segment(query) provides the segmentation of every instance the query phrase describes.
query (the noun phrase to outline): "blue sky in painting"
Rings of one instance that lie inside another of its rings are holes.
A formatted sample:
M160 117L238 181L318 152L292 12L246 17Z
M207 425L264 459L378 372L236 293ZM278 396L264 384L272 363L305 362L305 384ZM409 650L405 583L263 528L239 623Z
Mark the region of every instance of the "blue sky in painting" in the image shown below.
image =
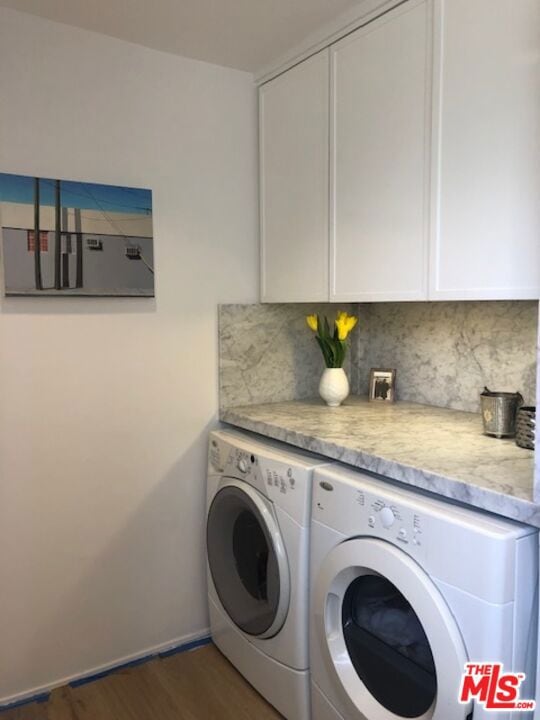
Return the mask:
M152 197L151 190L62 180L61 185L61 203L63 207L98 210L106 212L132 213L148 215L152 215ZM0 173L0 202L12 202L34 204L34 178L28 176ZM55 206L55 179L40 178L40 205Z

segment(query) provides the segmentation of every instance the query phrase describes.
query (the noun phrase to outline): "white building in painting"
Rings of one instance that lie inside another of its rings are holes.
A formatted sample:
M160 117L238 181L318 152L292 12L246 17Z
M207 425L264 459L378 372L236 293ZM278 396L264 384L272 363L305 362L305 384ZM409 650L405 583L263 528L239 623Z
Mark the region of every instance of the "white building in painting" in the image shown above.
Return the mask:
M34 206L26 203L0 202L0 219L3 237L4 284L6 295L47 294L107 295L154 295L152 214L112 212L91 209L61 208L61 260L62 290L55 290L55 207L40 205L40 223L41 249L40 258L43 290L37 291L35 285L34 225Z

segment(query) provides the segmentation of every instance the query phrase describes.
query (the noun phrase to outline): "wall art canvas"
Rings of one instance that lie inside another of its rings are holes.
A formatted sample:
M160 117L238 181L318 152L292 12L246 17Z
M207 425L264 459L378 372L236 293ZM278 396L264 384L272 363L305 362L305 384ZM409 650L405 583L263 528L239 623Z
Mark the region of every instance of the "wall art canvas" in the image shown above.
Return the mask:
M152 195L151 190L84 182L0 173L0 221L2 232L2 256L4 291L6 296L154 296L154 264L152 210Z

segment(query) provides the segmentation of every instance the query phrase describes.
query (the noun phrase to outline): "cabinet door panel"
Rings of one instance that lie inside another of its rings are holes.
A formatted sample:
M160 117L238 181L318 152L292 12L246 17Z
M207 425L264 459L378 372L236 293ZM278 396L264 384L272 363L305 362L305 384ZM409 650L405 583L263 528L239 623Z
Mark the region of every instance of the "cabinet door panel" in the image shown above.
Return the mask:
M266 302L315 301L328 300L328 99L329 67L328 50L324 50L263 86L260 91L261 265L261 299Z
M435 81L434 186L433 205L436 210L432 239L430 296L434 299L502 299L539 298L540 287L540 2L533 0L437 0L435 7L436 26L435 43L436 72Z
M430 15L428 3L410 1L335 44L331 52L332 94L331 161L331 299L368 301L425 299L427 295L427 248L428 238L430 83Z

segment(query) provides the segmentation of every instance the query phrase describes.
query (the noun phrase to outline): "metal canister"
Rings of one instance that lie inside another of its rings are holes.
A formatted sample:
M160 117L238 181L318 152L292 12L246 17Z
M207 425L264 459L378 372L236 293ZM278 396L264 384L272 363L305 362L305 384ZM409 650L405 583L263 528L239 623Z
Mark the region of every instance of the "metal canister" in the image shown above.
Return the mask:
M523 404L523 396L518 392L514 393L508 392L492 392L486 386L480 396L481 400L481 406L484 429L484 434L497 437L498 438L511 437L515 436L516 414L519 406Z
M521 406L517 412L516 427L516 444L520 447L527 449L534 450L535 448L536 407L532 406Z

